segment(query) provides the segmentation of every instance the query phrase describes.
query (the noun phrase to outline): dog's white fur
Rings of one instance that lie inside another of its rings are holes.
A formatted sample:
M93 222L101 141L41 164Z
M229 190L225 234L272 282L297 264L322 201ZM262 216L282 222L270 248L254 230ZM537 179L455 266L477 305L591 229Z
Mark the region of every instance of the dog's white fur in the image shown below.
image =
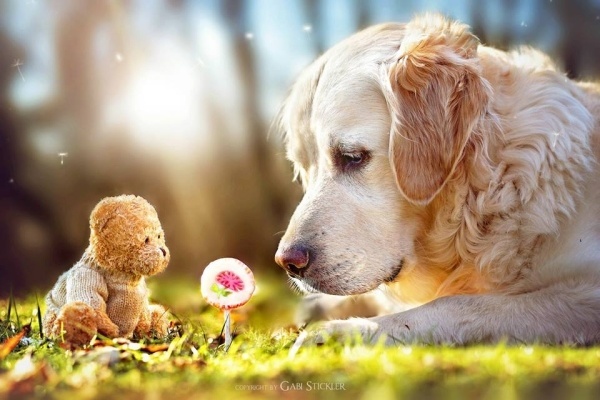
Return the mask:
M398 302L419 306L403 312L372 318L328 322L323 329L331 334L359 330L368 341L385 335L387 342L466 343L500 341L586 344L600 342L600 167L600 85L569 81L546 55L526 47L509 53L481 45L465 25L434 15L423 15L406 24L383 24L365 30L336 45L308 67L295 84L281 114L288 155L306 191L280 244L279 252L300 244L310 249L310 263L296 283L304 289L338 295L363 294L384 284Z

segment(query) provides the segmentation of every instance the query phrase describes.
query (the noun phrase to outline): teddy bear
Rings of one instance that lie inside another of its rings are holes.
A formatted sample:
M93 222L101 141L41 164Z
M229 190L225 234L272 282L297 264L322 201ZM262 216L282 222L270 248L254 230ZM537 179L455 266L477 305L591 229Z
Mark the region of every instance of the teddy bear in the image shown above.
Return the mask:
M43 331L47 337L61 339L69 346L78 347L87 343L98 333L107 337L141 337L152 336L161 338L166 336L169 323L165 310L162 306L149 303L145 278L162 272L168 265L170 254L166 246L164 233L156 211L153 206L140 196L123 195L101 199L92 212L90 218L90 235L89 244L82 257L73 267L61 275L45 299L47 310L43 320Z

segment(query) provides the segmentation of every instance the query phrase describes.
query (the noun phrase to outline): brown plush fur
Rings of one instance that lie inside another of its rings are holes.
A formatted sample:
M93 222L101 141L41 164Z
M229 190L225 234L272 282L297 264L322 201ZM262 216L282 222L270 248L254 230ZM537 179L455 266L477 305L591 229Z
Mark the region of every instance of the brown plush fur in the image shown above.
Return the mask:
M144 277L156 274L164 270L169 262L169 251L165 244L164 233L155 210L144 198L129 195L103 199L93 210L90 219L90 243L81 260L61 276L46 298L47 312L44 317L44 331L47 336L62 339L67 345L79 346L89 342L92 337L98 333L108 337L154 335L163 338L167 333L168 322L164 308L158 305L150 305Z

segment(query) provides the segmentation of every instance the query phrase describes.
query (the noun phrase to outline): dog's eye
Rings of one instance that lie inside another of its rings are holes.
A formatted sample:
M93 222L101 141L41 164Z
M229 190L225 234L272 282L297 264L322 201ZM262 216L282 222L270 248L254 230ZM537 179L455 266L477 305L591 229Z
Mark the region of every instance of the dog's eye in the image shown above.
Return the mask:
M149 242L149 237L146 237L145 242L147 245Z
M348 153L340 152L338 159L338 164L341 170L345 172L349 172L360 168L364 166L369 157L369 153L366 151L359 152L353 153Z

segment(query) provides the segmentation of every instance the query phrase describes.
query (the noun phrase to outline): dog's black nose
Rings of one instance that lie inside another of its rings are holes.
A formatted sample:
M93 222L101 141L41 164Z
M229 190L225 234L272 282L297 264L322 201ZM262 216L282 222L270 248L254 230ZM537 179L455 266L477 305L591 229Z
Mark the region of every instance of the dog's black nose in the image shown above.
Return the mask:
M301 246L284 247L280 246L275 256L275 262L290 274L298 277L302 276L305 270L309 266L310 258L310 253L307 247Z

